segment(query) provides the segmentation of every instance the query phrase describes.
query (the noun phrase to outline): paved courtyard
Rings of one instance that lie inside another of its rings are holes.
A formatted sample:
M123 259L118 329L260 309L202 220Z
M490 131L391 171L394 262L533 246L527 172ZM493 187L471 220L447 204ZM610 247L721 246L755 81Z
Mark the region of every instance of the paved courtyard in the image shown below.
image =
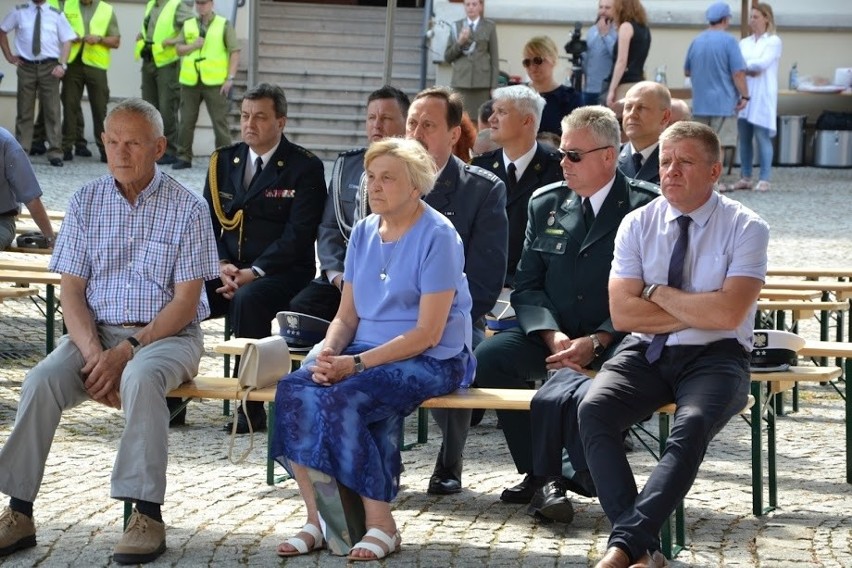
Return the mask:
M697 480L685 503L688 545L672 566L852 567L852 485L845 484L844 415L842 400L827 386L804 386L800 412L780 418L778 428L779 509L761 518L751 513L750 429L742 419L736 417L712 443ZM596 499L574 498L576 516L572 525L536 525L522 507L499 502L500 490L519 481L492 411L481 424L472 429L467 446L463 493L445 498L424 493L440 441L434 426L428 443L404 453L403 488L393 507L403 538L403 549L386 563L401 566L587 566L604 552L609 525ZM298 531L305 519L294 482L288 481L271 488L265 484L265 436L259 436L245 465L229 464L221 401L192 402L187 426L171 430L168 497L163 511L167 526L168 550L153 566L278 566L274 545ZM123 421L120 413L91 402L66 413L59 427L35 511L39 546L0 561L1 566L106 566L121 531L122 505L109 499L109 476ZM799 168L774 170L773 191L763 194L740 192L732 194L764 216L772 227L770 262L772 266L850 266L849 203L852 192L852 171ZM12 428L21 383L27 370L44 354L44 318L29 300L13 300L0 304L0 445ZM59 170L36 158L36 169L49 209L65 209L70 194L86 181L106 172L105 165L80 157ZM222 337L222 321L204 323L207 349L201 372L221 374L221 360L211 349ZM286 561L287 566L343 566L347 561L322 553ZM630 458L640 485L655 462L645 452L636 450ZM200 192L205 173L198 158L194 169L177 172L175 176ZM802 327L805 336L817 337L817 327L811 322ZM414 418L408 422L407 437L415 439ZM240 437L239 449L249 440Z

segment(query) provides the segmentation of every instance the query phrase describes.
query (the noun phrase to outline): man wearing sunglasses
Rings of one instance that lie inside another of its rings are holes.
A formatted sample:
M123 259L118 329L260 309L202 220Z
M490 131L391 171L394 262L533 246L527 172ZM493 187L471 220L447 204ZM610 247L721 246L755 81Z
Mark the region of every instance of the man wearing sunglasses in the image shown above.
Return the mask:
M616 231L622 218L630 211L648 203L659 195L655 185L627 178L616 168L621 129L612 110L598 105L578 108L562 120L561 164L564 181L541 187L531 198L523 252L515 274L515 288L510 298L520 326L490 337L474 351L478 361L477 380L481 387L524 389L532 382L546 379L549 370L557 372L534 397L531 411L498 411L506 440L518 471L526 476L521 483L502 492L501 501L512 503L530 504L530 514L568 522L574 517L571 504L565 496L566 488L588 496L594 494L577 431L575 410L590 381L583 371L596 368L611 355L621 336L613 329L608 308L607 284ZM576 475L562 476L562 449L567 449Z

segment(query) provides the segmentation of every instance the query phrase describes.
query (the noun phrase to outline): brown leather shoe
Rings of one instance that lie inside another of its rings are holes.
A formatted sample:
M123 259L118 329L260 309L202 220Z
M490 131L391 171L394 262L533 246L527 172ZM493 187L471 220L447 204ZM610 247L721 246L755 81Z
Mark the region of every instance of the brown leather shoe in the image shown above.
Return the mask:
M6 507L0 515L0 557L8 555L18 550L36 546L35 526L32 518Z
M652 553L647 552L633 564L628 568L665 568L668 564L667 560L663 554L659 551L655 551Z
M141 513L135 507L121 540L114 548L113 559L117 564L138 564L151 562L161 555L166 549L165 532L165 525Z
M608 548L604 556L595 566L595 568L630 568L630 560L627 554L619 548L615 546Z

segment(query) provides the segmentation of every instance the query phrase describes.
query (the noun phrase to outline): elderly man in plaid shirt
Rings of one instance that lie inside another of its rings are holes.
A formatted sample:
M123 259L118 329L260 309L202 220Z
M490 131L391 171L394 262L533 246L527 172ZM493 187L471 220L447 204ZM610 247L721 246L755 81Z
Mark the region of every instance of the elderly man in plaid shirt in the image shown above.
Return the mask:
M160 511L165 496L169 413L164 395L195 375L204 347L199 323L210 313L202 283L218 274L218 257L207 205L203 199L157 169L156 162L166 150L162 119L155 107L139 99L129 99L117 105L107 116L103 138L111 173L83 186L72 198L49 268L61 274L62 302L68 332L54 351L29 372L24 382L14 428L0 452L0 490L11 497L9 506L0 515L0 557L36 544L32 508L41 483L50 446L63 411L91 399L123 411L126 421L112 473L111 497L136 503L136 508L112 558L121 565L154 561L165 549L165 528Z

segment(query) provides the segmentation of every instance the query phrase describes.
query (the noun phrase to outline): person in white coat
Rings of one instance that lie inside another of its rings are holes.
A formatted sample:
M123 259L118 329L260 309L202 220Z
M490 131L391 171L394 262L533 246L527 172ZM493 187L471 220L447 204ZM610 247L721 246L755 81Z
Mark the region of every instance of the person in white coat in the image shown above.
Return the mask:
M734 185L734 189L752 189L753 151L753 139L757 139L759 163L759 180L754 189L760 191L767 191L771 187L769 183L773 153L772 137L776 135L776 129L778 94L778 72L782 49L781 39L776 35L773 11L768 3L755 3L752 8L749 24L753 34L740 41L740 48L747 65L746 75L750 99L738 116L739 147L741 164L741 179Z

